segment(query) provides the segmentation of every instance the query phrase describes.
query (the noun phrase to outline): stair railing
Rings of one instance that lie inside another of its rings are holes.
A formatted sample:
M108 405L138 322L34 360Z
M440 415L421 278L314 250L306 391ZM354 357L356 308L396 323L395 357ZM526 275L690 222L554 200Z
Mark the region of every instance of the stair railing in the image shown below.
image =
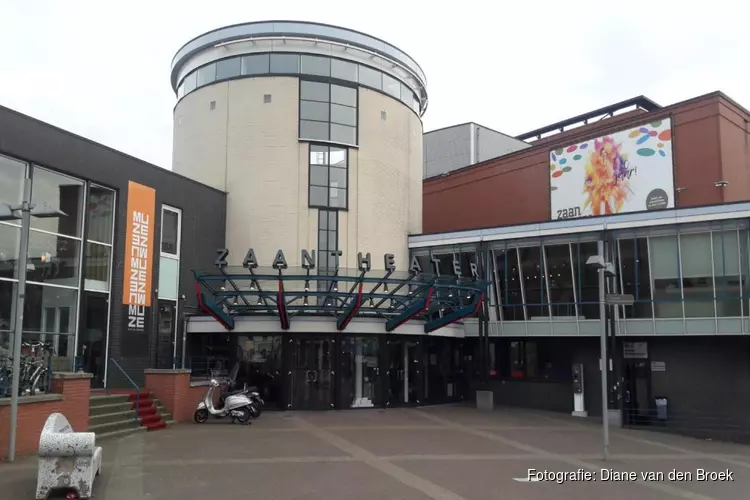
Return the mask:
M114 358L110 358L109 361L113 363L135 389L136 393L135 406L135 419L138 420L139 418L139 410L140 390L138 386ZM109 376L107 382L105 389L108 395L111 394L109 386Z

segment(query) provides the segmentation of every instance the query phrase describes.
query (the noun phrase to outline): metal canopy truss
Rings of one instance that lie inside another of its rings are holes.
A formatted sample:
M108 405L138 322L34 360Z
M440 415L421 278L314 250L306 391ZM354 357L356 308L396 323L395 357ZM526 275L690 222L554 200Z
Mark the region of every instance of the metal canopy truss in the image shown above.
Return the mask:
M476 279L451 276L438 276L421 273L400 273L404 277L395 277L396 272L388 271L381 276L372 276L377 272L339 270L329 274L315 274L315 270L303 270L284 275L284 270L274 269L262 274L256 269L243 269L242 273L232 273L221 267L218 273L206 274L193 271L200 310L216 319L226 330L234 330L236 317L278 316L282 330L289 330L292 319L297 316L332 316L336 318L338 331L344 331L355 317L376 317L386 320L385 329L389 333L410 320L424 320L424 332L428 333L476 314L486 296L487 283Z

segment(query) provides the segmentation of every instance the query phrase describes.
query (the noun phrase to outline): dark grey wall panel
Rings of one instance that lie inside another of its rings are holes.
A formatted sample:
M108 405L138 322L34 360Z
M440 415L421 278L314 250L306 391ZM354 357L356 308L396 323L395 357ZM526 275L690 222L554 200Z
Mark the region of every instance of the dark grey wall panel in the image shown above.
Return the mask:
M121 360L128 374L139 382L143 376L143 368L157 365L155 328L150 328L149 334L140 338L130 338L123 333L126 309L122 304L127 194L128 180L155 188L156 192L154 253L152 291L158 287L159 241L162 203L182 210L181 258L180 263L180 293L187 297L179 307L196 305L194 285L191 268L208 269L215 258L215 249L225 246L226 197L224 193L143 161L6 108L0 107L0 152L33 163L115 189L117 194L111 304L109 356ZM157 363L161 366L172 360L159 359ZM113 376L115 384L123 381Z

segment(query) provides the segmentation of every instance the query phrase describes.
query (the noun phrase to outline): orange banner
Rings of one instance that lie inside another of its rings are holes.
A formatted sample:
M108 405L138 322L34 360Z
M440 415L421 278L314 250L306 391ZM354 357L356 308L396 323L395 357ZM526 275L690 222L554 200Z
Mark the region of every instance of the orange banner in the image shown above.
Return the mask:
M136 310L151 306L151 281L152 277L154 236L155 228L155 189L130 181L128 185L126 244L124 263L124 273L123 304L137 307L131 307L134 314Z

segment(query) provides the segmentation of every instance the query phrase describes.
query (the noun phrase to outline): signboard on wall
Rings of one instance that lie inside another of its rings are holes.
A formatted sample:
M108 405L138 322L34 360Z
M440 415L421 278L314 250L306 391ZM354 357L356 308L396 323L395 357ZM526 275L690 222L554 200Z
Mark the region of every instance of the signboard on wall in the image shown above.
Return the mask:
M564 219L674 208L673 158L671 120L663 119L550 151L549 159L550 171L550 195L551 219Z
M155 214L155 189L130 181L128 185L126 221L126 232L124 268L123 304L126 308L126 331L136 333L145 333L147 322L149 316L148 311L151 306L151 289L154 248Z
M648 346L647 342L623 342L623 359L648 359Z

